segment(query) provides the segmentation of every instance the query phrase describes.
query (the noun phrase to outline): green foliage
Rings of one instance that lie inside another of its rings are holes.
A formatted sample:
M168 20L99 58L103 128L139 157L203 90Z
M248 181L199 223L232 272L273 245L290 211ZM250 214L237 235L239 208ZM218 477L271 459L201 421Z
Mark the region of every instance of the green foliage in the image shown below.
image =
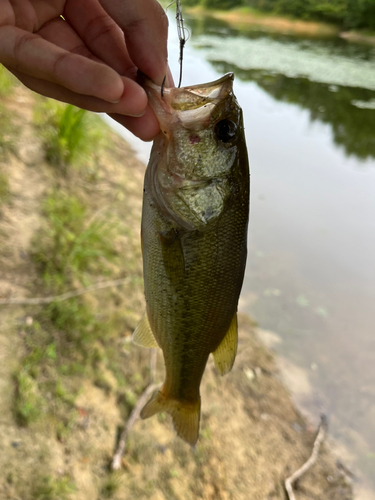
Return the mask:
M2 172L0 172L0 206L4 203L8 201L10 196L9 184L7 176Z
M12 91L16 80L13 76L4 66L0 64L0 97L5 97L11 94Z
M56 477L48 476L42 476L44 477L37 478L33 487L31 494L31 500L67 500L70 496L75 490L74 484L69 476Z
M58 167L65 175L68 167L73 164L80 165L83 161L88 162L90 155L95 155L98 147L104 137L95 116L86 111L71 105L66 105L59 102L47 99L39 100L39 105L35 107L34 116L34 121L39 128L44 140L45 155L47 160L53 165Z
M186 5L200 5L205 8L225 10L243 6L246 6L260 11L278 14L286 14L298 18L309 20L315 20L336 23L347 29L366 28L375 30L375 4L374 0L187 0Z
M204 8L213 9L220 9L225 10L234 8L245 5L243 0L201 0L201 4Z
M52 328L46 329L38 321L34 321L25 331L25 347L26 353L22 361L22 367L19 372L15 374L16 390L14 409L14 415L19 425L27 426L42 418L48 418L51 423L55 422L60 435L69 428L75 416L74 409L75 388L68 390L64 382L58 374L58 366L62 361L63 354L67 351L65 347L66 341L61 337L57 340L51 332Z
M100 498L103 499L109 499L113 498L116 492L117 492L121 485L121 481L119 475L116 473L112 473L107 476L107 477L104 482L101 489L101 494Z
M18 131L18 127L14 125L11 112L0 102L0 160L7 157L8 153L15 153L14 138Z
M34 258L43 265L44 277L48 285L59 287L75 278L83 278L85 273L89 272L93 274L100 272L109 272L107 262L113 260L116 255L111 244L111 236L116 226L98 216L87 220L87 209L76 197L68 195L66 192L55 190L46 200L43 206L46 217L46 224L34 243Z
M31 377L27 370L23 369L19 373L15 375L16 391L16 397L14 407L14 413L17 423L22 426L26 426L37 420L41 414L43 401L40 395L36 381Z

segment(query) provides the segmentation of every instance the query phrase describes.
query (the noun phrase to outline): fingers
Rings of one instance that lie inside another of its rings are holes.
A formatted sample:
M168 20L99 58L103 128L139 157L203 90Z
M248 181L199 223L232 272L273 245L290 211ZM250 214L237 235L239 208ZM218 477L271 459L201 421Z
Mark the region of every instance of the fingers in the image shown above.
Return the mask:
M144 94L144 99L141 107L142 111L138 112L138 106L132 96L138 91L138 85L133 81L123 77L124 86L127 90L120 99L118 103L110 103L95 97L75 93L60 85L32 77L19 72L12 71L19 80L30 89L42 95L67 103L77 106L90 111L97 112L116 113L137 116L144 113L147 103L147 98Z
M59 85L77 94L90 95L111 102L119 100L124 92L124 87L122 79L114 70L107 66L77 54L71 53L53 44L37 35L28 33L15 27L3 26L0 30L0 38L2 42L0 46L0 61L12 71L20 72L42 80ZM139 99L144 91L137 85Z
M110 116L118 122L125 127L136 136L145 141L149 141L153 140L160 131L160 127L156 117L152 109L148 106L145 113L142 117L138 118L134 118L129 116L125 116L118 114L109 113Z
M96 58L92 52L87 48L84 42L69 24L60 18L56 18L42 27L37 33L44 39L63 49L72 53L81 55L101 63L100 58Z
M103 6L125 33L126 44L129 55L134 64L145 74L156 83L161 85L167 70L167 45L168 21L163 9L156 0L100 0Z
M105 11L97 0L67 0L64 10L64 17L74 29L94 55L114 69L120 74L125 74L134 64L131 60L128 54L125 43L124 35L121 29Z

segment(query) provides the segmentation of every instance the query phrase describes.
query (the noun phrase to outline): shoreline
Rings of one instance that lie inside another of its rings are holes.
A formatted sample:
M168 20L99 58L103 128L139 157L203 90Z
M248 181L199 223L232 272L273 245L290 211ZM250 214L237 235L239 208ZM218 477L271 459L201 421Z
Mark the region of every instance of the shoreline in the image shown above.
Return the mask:
M300 36L306 35L313 37L338 37L346 40L351 43L358 43L370 45L375 45L375 34L369 33L365 31L356 30L344 31L337 25L316 21L309 21L273 14L268 14L257 11L245 9L235 9L226 11L205 9L199 6L185 9L187 13L195 17L202 16L222 20L235 27L256 27L277 33L290 34Z

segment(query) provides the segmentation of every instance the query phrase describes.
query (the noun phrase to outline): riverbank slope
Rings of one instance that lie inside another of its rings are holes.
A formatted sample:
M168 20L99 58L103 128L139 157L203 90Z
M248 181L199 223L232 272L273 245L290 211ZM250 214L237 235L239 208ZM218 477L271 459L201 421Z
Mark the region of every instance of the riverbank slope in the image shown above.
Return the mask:
M212 17L224 21L233 26L244 29L259 29L279 33L290 34L299 36L318 37L340 37L354 43L375 45L375 33L364 30L342 30L338 25L314 21L308 21L294 18L287 16L281 16L273 14L268 14L248 8L241 8L226 10L205 9L200 6L185 8L186 13L195 17Z

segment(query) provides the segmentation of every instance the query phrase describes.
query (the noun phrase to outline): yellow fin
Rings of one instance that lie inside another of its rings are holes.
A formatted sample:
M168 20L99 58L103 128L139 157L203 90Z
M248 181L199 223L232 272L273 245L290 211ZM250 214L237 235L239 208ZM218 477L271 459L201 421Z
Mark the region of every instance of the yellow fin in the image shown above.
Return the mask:
M215 364L221 375L227 374L232 368L237 352L238 335L237 316L236 312L232 320L229 328L224 338L213 354Z
M145 419L152 416L157 413L164 411L171 415L175 430L178 436L192 446L196 444L199 432L200 410L200 397L195 404L168 398L158 391L143 408L140 414L141 418Z
M148 348L155 347L159 347L150 326L149 321L147 316L147 312L145 312L141 320L137 326L133 334L132 339L134 344L144 347Z

